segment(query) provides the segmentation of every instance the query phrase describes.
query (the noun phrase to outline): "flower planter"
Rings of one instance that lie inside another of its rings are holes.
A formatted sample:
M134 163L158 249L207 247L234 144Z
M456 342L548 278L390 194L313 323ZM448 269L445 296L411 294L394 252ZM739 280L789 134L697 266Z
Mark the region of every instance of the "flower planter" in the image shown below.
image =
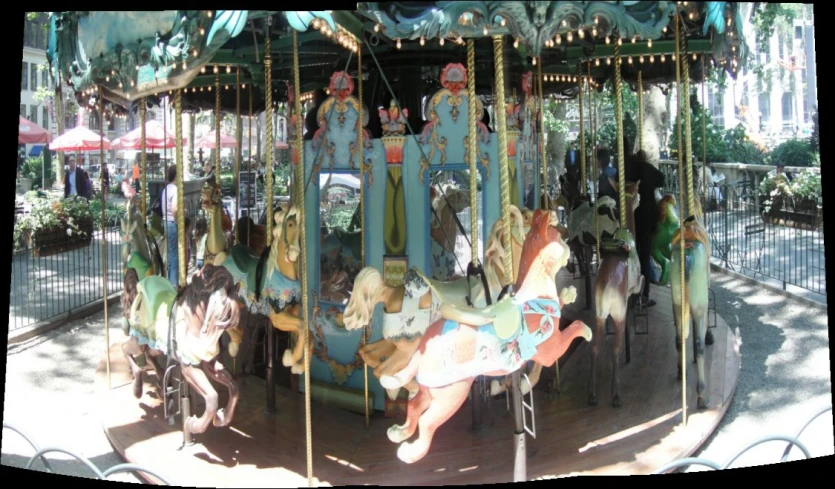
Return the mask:
M29 178L20 178L19 180L20 184L20 188L24 193L29 191L32 190L33 180Z
M797 229L815 231L819 228L823 220L823 210L819 209L815 200L805 199L787 199L781 195L777 195L772 200L772 205L768 211L765 210L765 204L766 196L760 196L761 216L764 223L769 224L780 225Z
M67 234L68 226L55 227L37 230L27 237L27 245L31 249L35 257L43 257L58 254L63 252L88 247L91 243L94 229L92 220L87 220L78 222L78 228L86 234L83 236L78 236L74 230L72 235Z

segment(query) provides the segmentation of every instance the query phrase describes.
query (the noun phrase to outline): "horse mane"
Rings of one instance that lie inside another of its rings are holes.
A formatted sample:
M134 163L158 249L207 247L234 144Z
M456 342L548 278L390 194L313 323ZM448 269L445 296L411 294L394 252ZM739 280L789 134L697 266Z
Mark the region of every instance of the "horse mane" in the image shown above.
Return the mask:
M504 272L507 268L507 264L504 263L506 252L503 241L504 235L504 222L501 218L495 222L492 230L488 238L485 248L485 272L488 273L496 274L495 269L498 268ZM524 236L524 221L520 210L516 207L511 205L510 210L512 222L512 228L519 232ZM511 243L511 250L513 245Z
M190 285L183 290L178 302L180 307L185 306L202 322L205 318L211 297L216 291L223 289L230 300L226 301L223 309L218 316L222 318L230 317L238 310L237 303L236 283L232 275L225 267L206 264L200 273L195 274Z
M555 228L550 226L550 215L547 211L541 210L537 210L534 215L529 232L523 246L516 283L516 288L519 289L524 282L528 273L532 268L544 248L554 242L561 243L561 237Z
M267 278L269 279L277 268L277 264L280 257L278 255L279 246L277 244L282 237L283 226L287 218L297 216L297 211L296 207L291 205L284 210L279 206L274 212L275 225L273 228L273 245L266 247L261 257L269 251L269 259L267 265ZM260 266L257 268L260 270Z

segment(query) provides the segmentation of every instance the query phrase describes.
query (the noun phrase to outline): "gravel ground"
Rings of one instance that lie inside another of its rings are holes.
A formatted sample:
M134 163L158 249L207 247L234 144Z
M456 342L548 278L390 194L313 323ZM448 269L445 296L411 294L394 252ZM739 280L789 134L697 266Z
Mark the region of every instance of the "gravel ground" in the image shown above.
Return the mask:
M722 274L712 273L718 304L718 312L730 326L740 344L742 366L735 397L719 428L696 455L722 464L735 452L751 441L769 434L795 434L818 409L832 403L827 312L815 309ZM8 349L4 420L24 430L41 446L65 447L89 459L101 470L123 462L110 445L92 411L93 379L105 347L103 311L23 344ZM835 454L832 415L827 413L816 420L800 438L814 457ZM4 429L1 464L23 468L34 451L22 438ZM754 466L779 461L786 444L772 441L752 450L735 462L734 466ZM87 467L63 454L55 453L47 455L56 473L86 477L93 476ZM115 343L123 336L117 321L111 321L111 341ZM116 474L111 480L140 482L133 474ZM802 458L801 451L794 449L788 460ZM111 317L120 316L119 311L111 308ZM44 470L38 461L35 470Z

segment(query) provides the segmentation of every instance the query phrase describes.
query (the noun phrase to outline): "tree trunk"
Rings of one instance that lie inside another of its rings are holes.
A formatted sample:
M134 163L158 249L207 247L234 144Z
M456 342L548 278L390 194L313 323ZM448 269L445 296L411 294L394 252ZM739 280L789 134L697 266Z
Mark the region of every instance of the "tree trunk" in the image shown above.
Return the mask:
M566 133L557 131L549 131L547 134L547 146L549 169L549 181L556 182L559 175L564 173ZM555 119L560 120L564 120L566 116L567 104L563 103L556 104Z
M59 136L64 133L65 127L64 112L65 114L63 96L60 78L59 76L58 81L55 85L55 99L54 103L56 115L58 131ZM65 157L63 151L58 151L57 171L55 183L56 188L60 188L63 186ZM44 149L48 151L48 147Z
M641 129L643 138L643 149L646 153L648 157L648 161L656 167L659 167L660 153L662 145L663 136L666 126L668 117L666 100L664 95L660 88L653 85L648 94L643 97L643 124ZM639 141L636 141L635 151L637 151Z

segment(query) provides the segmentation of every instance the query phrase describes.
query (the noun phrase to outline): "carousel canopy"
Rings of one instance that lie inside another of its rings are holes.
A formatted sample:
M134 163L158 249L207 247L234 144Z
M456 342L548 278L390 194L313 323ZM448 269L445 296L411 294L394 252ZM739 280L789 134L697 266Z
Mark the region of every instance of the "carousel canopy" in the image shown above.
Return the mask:
M128 108L139 98L183 88L183 110L216 109L216 87L221 86L221 111L248 113L250 90L255 114L265 109L266 36L270 36L271 96L273 103L286 102L293 77L293 30L298 31L301 93L327 88L335 70L357 76L357 46L364 44L363 72L371 105L387 106L387 90L378 72L380 66L396 92L409 91L417 84L424 95L440 88L440 71L447 63L466 60L466 39L476 40L476 90L488 102L492 100L494 67L492 35L505 35L505 69L512 73L508 87L522 95L521 73L542 69L545 93L571 96L577 92L576 76L587 76L589 69L598 83L613 77L615 45L621 50L623 79L634 84L640 71L645 83L675 82L676 29L673 16L680 15L692 80L701 80L703 55L706 63L736 75L748 53L742 34L743 17L753 6L735 2L680 2L658 1L620 2L550 2L525 1L445 2L360 2L354 11L256 11L54 12L48 57L79 93L101 84L107 99ZM240 106L235 88L239 75L241 86Z

